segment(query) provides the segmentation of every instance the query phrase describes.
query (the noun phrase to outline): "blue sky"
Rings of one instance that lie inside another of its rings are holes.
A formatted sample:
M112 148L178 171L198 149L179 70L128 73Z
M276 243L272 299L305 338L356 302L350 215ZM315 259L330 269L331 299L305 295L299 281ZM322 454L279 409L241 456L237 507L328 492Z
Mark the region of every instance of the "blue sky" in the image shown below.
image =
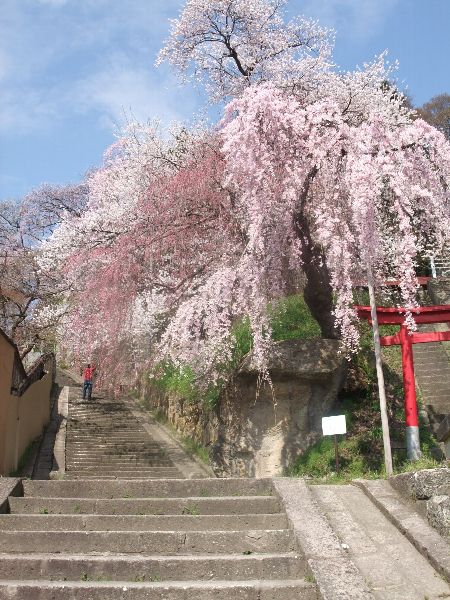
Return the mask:
M159 118L165 122L188 119L205 105L205 100L194 87L181 87L168 68L154 68L154 59L168 32L168 19L176 17L184 0L2 0L0 33L0 198L19 197L43 182L63 184L79 180L89 168L100 163L105 149L113 140L114 131L128 113L140 119ZM385 49L389 49L389 58L400 62L399 79L406 84L415 105L420 105L438 93L450 92L450 37L448 33L450 21L450 0L288 0L289 14L304 14L336 29L335 62L346 70L370 60Z

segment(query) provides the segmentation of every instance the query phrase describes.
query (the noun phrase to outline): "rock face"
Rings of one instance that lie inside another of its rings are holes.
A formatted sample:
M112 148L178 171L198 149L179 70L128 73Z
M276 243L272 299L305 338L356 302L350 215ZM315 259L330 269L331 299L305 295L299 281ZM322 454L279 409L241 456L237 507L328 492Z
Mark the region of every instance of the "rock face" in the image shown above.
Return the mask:
M210 448L213 470L220 476L252 476L261 477L277 475L321 435L321 419L327 412L334 402L345 377L345 359L338 354L339 342L333 340L316 339L312 340L292 340L275 343L269 366L272 383L259 386L259 375L252 353L247 356L214 410L205 411L199 404L184 402L171 395L148 391L147 396L153 408L160 408L177 430Z
M339 341L316 339L312 340L293 340L281 342L274 345L269 367L272 383L261 386L258 393L258 371L252 354L248 355L222 399L219 408L219 425L218 438L212 455L216 472L226 475L263 477L278 474L303 451L315 442L321 431L321 420L335 400L343 379L344 371L343 359L338 353Z
M430 524L438 530L443 536L450 536L450 468L440 468L436 469L429 469L398 475L390 479L391 485L406 497L415 501L420 511L427 517Z

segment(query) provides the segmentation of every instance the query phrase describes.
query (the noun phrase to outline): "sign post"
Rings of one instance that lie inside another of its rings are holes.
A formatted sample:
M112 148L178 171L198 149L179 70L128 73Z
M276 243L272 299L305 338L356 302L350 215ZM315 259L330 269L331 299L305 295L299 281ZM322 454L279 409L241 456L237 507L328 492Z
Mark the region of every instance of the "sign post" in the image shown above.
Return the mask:
M338 416L324 417L322 419L322 425L323 435L326 436L330 435L334 436L335 457L336 471L338 474L340 469L338 449L338 434L346 434L346 420L345 415L336 415Z

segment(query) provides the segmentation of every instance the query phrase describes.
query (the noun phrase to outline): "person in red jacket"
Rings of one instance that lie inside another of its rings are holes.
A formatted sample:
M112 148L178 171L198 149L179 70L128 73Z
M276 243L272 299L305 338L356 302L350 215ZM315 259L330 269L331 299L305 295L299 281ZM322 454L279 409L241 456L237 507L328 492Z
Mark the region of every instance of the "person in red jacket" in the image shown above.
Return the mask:
M83 387L83 399L86 399L86 393L89 400L90 400L92 395L93 379L95 369L95 365L91 365L90 362L84 370L83 375L84 382Z

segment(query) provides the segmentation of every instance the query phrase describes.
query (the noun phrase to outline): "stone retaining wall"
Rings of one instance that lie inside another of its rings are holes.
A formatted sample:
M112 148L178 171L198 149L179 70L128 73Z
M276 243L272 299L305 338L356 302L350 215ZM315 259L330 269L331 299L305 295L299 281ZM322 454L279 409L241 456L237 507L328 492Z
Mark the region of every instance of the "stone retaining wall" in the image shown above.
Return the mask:
M212 409L205 409L201 404L180 399L173 394L149 387L143 393L151 408L160 410L172 425L184 436L188 436L209 449L213 468L218 476L251 476L262 477L280 474L298 455L316 441L321 434L321 419L334 403L345 376L345 360L338 354L339 342L333 340L316 339L312 340L293 340L275 343L269 367L272 383L263 385L257 392L259 374L251 354L247 356L219 400L218 405Z

